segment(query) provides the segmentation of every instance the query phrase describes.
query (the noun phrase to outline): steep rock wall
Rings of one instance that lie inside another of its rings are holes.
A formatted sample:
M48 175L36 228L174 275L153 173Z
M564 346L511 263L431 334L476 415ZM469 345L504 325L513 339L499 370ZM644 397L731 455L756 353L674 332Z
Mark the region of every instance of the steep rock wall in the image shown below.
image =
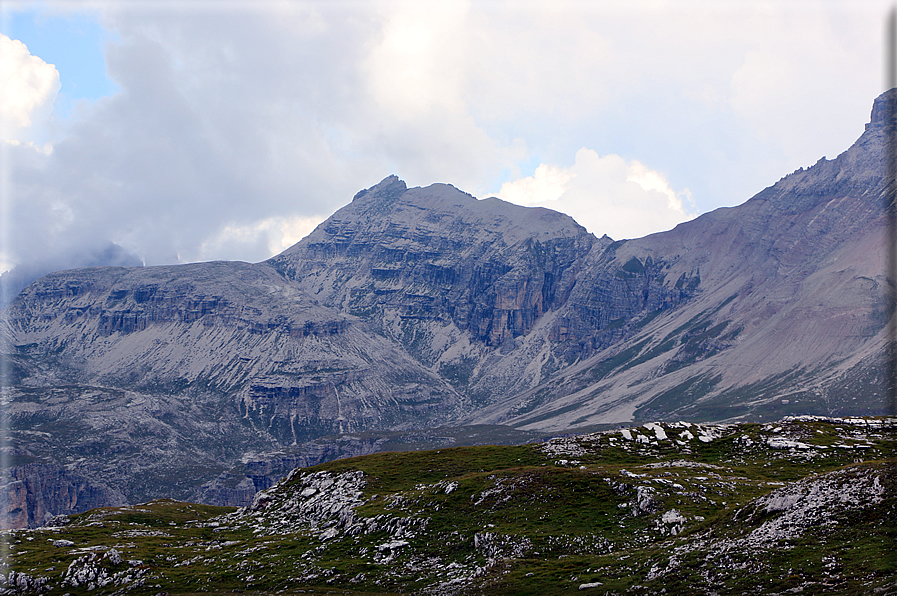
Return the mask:
M80 513L98 507L126 505L126 498L118 491L56 466L38 463L16 466L3 470L0 482L0 528L32 528L41 526L57 515Z

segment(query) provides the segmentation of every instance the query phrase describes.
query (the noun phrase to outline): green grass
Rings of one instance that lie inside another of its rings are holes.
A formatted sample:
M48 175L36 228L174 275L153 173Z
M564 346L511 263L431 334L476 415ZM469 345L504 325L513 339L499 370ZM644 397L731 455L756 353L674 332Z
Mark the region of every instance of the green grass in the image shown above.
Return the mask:
M744 424L727 428L709 443L697 439L698 427L687 428L694 436L677 444L683 426L665 425L668 440L657 440L652 430L640 427L632 431L648 438L646 444L626 440L617 430L539 444L469 447L372 455L332 462L304 470L272 491L272 504L265 516L233 515L234 510L165 500L127 507L102 509L72 517L72 524L58 529L23 530L10 533L10 568L33 577L46 577L54 593L85 594L274 594L279 593L388 594L421 593L444 581L456 580L451 594L669 593L767 594L799 589L801 594L872 594L876 588L887 594L897 585L897 557L893 555L895 490L887 490L880 502L862 509L843 508L827 512L832 523L813 525L795 537L755 551L741 546L720 550L714 545L736 543L780 514L758 510L753 501L791 482L845 469L859 479L864 474L891 474L896 464L893 431L803 419L773 424ZM338 475L363 471L362 503L347 522L325 512L312 524L295 511L312 474ZM67 568L94 551L97 572L134 576L129 582L98 587L62 585ZM769 438L784 435L816 449L782 449L769 446ZM121 564L102 558L112 547L122 554ZM75 546L53 547L51 540L71 540ZM581 592L578 585L596 582L602 586ZM838 447L847 444L873 445L867 449ZM371 522L373 530L348 531ZM649 495L640 509L638 494ZM407 543L392 550L397 539Z

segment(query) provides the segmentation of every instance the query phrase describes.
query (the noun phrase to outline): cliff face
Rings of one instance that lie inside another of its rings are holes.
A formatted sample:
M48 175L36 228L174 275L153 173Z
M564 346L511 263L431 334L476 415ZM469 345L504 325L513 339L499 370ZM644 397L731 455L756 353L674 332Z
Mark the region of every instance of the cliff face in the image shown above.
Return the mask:
M224 418L240 418L277 442L292 444L326 434L376 428L439 424L456 416L464 401L444 382L352 316L322 306L267 267L236 263L205 263L180 267L81 270L50 275L27 288L9 311L8 323L19 342L15 352L25 361L38 361L42 366L18 374L31 385L60 381L125 388L146 394L193 395L199 400L224 398L230 402ZM388 368L374 365L379 361L391 362ZM41 368L49 356L54 366Z
M479 406L539 384L568 363L588 356L622 338L621 324L647 312L671 308L693 295L699 280L692 274L673 281L665 278L663 261L617 263L614 256L618 244L606 237L598 239L565 215L540 208L522 208L493 198L479 201L445 184L409 189L394 175L358 195L302 241L267 263L322 304L363 318L422 363L436 371Z
M346 432L440 426L464 413L468 401L447 383L358 318L321 306L268 267L241 263L207 263L181 267L87 269L50 275L29 286L7 312L6 381L10 386L3 412L9 423L4 445L16 456L64 467L117 488L130 503L161 497L191 498L202 485L245 459L256 460L292 449L318 437Z
M449 424L507 424L532 431L557 432L584 425L674 417L707 420L772 417L795 413L831 414L880 412L884 378L878 360L885 346L882 288L893 281L884 277L883 156L886 104L897 100L892 92L877 100L864 135L845 153L789 175L739 207L716 210L667 232L624 242L594 237L565 214L474 198L446 184L410 189L394 175L361 193L295 246L262 264L213 262L171 267L82 269L51 274L28 286L8 308L3 329L11 449L19 455L62 466L115 486L130 500L215 492L222 499L242 499L264 481L239 469L246 462L300 457L314 440L333 434L440 427Z
M392 315L409 320L438 320L449 323L477 342L492 348L529 333L542 315L564 303L575 281L575 271L570 268L595 245L607 246L609 239L597 240L568 216L545 209L526 209L494 199L479 201L445 184L409 190L393 175L376 186L358 194L348 206L340 210L300 243L268 262L324 304L384 322Z
M15 466L4 471L0 488L0 519L4 528L40 527L57 515L80 513L98 507L126 505L126 499L120 492L58 467L39 463L32 463L22 466Z

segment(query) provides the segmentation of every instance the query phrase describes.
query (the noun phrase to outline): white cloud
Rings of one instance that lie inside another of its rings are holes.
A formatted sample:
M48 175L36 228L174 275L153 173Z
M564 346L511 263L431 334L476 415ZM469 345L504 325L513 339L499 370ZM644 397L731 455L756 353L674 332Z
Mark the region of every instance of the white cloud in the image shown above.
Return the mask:
M678 193L672 189L664 176L637 161L627 161L615 154L601 156L593 150L582 148L576 153L575 164L568 168L543 164L536 168L534 175L502 184L498 197L513 203L529 206L540 206L564 212L598 236L605 234L615 239L634 238L669 229L696 216L683 206L683 198L690 202L690 193L686 188Z
M463 32L468 9L467 2L424 3L416 2L403 2L396 5L395 9L387 14L381 40L370 50L365 69L370 73L369 84L373 96L383 108L399 117L410 119L429 115L435 110L461 111L465 108L459 97L462 82L464 55Z
M213 238L204 242L200 248L201 260L211 260L224 259L241 260L241 255L253 253L254 246L264 242L266 252L272 255L277 254L292 246L307 235L326 218L322 217L308 217L295 216L291 217L272 217L247 225L230 224L226 226Z
M569 187L571 181L576 175L571 168L540 164L536 169L533 176L521 178L511 182L504 183L498 195L502 199L515 204L527 206L543 203L556 201L561 198Z
M52 105L61 86L58 72L54 65L48 64L39 57L31 55L26 45L0 33L0 123L2 123L2 136L4 140L25 140L17 137L22 134L22 129L31 127L35 118L46 114Z
M627 181L636 183L644 190L649 192L653 191L661 194L667 197L667 207L669 211L680 214L685 215L682 200L679 196L670 186L664 176L657 172L649 169L638 161L632 161L629 165L628 170ZM685 189L680 193L691 200L691 192Z

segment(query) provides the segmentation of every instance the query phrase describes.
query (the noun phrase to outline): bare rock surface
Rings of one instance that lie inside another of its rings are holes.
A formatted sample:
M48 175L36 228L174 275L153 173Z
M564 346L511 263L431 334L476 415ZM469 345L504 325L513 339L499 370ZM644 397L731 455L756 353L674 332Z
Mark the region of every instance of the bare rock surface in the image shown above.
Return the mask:
M51 522L61 514L80 513L99 507L124 505L127 501L121 492L59 467L40 463L32 463L21 466L17 466L4 470L0 487L0 519L4 520L6 527L38 527Z

